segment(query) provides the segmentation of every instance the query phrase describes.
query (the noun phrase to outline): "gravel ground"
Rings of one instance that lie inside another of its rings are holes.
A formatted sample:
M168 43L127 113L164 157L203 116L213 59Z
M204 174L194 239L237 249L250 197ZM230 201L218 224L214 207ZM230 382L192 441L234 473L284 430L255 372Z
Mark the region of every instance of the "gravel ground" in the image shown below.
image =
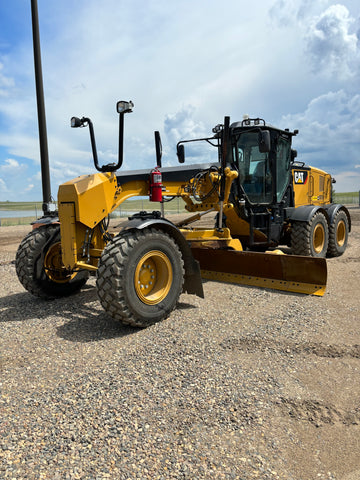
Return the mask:
M204 283L205 300L182 294L178 308L163 322L143 330L120 326L107 317L97 300L94 278L74 297L43 302L25 292L16 277L14 262L17 246L30 227L0 227L0 269L2 281L0 295L0 479L219 479L360 480L360 347L358 286L360 281L360 210L353 209L354 224L348 249L341 258L328 260L329 280L326 295L321 298L212 282Z

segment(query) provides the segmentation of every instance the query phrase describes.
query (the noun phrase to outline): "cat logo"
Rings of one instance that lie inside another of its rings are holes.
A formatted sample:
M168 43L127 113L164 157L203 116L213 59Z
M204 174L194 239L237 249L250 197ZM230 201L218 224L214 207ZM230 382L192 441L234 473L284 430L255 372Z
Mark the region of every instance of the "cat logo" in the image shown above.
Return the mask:
M294 171L294 180L295 184L306 184L308 175L308 172L304 171Z

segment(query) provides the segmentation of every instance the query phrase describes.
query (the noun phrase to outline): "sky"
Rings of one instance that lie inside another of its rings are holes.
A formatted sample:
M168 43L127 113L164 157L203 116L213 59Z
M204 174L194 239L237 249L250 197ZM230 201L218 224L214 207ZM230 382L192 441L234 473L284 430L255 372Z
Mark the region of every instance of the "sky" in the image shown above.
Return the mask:
M298 150L298 160L331 173L336 179L335 192L360 191L360 4L358 0L264 0L257 2L234 0L219 2L212 0L85 0L38 0L52 195L56 199L59 184L83 174L94 173L88 128L70 129L70 117L90 117L94 125L100 164L118 161L118 116L115 105L118 100L133 100L135 109L125 119L124 170L155 167L154 129L160 131L163 147L163 165L177 165L176 144L181 139L209 136L213 127L229 115L232 121L241 120L244 114L261 118L280 128L300 129L293 146ZM37 201L42 199L40 161L32 41L30 0L1 0L0 5L0 201ZM203 154L197 150L190 162Z

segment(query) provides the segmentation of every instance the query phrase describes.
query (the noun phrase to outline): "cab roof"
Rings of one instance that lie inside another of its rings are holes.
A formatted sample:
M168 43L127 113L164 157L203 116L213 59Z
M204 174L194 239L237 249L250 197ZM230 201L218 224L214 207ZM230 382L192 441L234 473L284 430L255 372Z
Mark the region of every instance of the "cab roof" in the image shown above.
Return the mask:
M254 118L244 118L244 120L235 122L230 125L230 129L235 130L240 130L245 131L248 129L253 129L254 127L262 129L269 128L267 129L275 130L281 133L293 136L297 135L298 131L297 129L292 132L288 129L281 129L270 124L265 122L265 120L258 118L252 119Z

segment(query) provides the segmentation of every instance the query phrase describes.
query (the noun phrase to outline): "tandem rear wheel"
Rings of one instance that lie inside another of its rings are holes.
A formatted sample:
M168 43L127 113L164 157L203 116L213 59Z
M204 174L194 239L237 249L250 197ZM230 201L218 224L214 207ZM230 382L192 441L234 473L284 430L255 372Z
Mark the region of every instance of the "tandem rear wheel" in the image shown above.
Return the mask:
M298 255L317 257L321 258L325 257L328 249L329 237L328 223L324 214L320 212L316 212L308 222L299 222L297 221L293 222L291 233L291 248L293 254Z
M293 222L291 234L291 246L293 254L317 257L336 257L342 255L346 249L348 241L349 229L349 221L345 210L338 210L329 225L327 220L322 212L316 212L308 222Z
M327 253L329 257L336 257L342 255L346 249L348 241L349 229L349 223L348 218L344 210L339 210L336 214L333 219L329 229L329 240L328 251Z
M97 275L97 290L100 301L104 309L113 319L118 320L124 324L139 327L146 327L167 317L176 306L182 290L184 275L184 265L181 253L176 243L170 236L163 232L152 228L141 230L130 230L120 234L116 237L105 247L100 260Z

